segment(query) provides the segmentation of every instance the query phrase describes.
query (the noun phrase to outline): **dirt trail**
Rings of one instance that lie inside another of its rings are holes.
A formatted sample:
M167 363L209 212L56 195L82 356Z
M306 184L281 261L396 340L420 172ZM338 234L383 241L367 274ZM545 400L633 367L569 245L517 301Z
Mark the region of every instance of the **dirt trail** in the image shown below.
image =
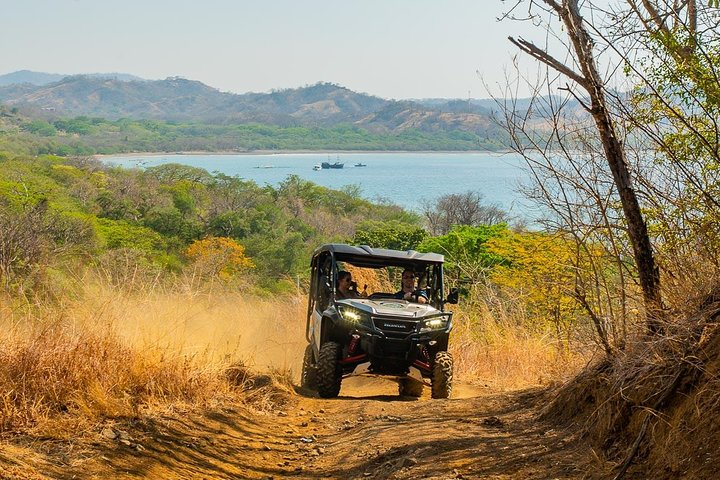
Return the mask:
M503 393L466 385L458 385L453 400L416 399L398 397L396 383L379 379L347 379L338 399L326 400L300 394L290 395L282 409L259 415L240 407L225 407L202 415L179 412L145 419L130 425L107 425L89 441L76 443L49 442L38 454L37 445L0 444L0 466L15 465L0 471L0 478L43 478L173 478L338 478L439 479L462 478L508 479L531 478L587 478L595 475L586 468L586 455L568 432L555 431L535 418L545 394L538 390Z

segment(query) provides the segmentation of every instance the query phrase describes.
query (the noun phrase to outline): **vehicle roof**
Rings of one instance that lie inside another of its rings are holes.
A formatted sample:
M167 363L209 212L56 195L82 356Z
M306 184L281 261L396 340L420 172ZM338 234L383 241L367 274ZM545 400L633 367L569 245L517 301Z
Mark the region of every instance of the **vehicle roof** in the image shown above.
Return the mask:
M419 264L430 263L444 263L444 256L436 253L423 253L412 250L402 251L386 249L373 248L366 245L362 245L356 246L344 244L325 244L316 249L313 254L313 258L325 252L333 252L337 261L344 261L360 267L373 267L377 268L390 265L399 266L412 267Z

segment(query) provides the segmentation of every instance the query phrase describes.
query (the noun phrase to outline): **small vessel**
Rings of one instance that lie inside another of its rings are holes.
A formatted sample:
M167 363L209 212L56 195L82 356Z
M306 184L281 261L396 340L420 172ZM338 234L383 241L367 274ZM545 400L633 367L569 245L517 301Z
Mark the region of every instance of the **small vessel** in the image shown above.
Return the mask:
M322 166L320 164L316 164L313 166L313 170L318 171L316 170L321 170Z
M341 169L344 167L344 163L337 162L333 163L326 162L322 162L321 167L323 169Z
M368 165L361 162L359 162L354 165L356 167L365 167Z
M259 165L254 167L254 168L259 169L264 169L275 168L275 166L273 165Z
M339 156L340 155L336 156L336 161L333 163L330 162L330 155L328 155L328 161L324 162L322 162L321 167L323 169L340 169L344 168L344 163L340 162L339 160Z

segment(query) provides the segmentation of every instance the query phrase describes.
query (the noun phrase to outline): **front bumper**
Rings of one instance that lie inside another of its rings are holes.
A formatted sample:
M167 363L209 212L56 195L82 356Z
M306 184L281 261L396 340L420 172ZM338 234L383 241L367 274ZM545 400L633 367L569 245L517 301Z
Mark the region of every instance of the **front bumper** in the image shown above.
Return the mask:
M409 335L404 338L393 338L377 332L359 332L360 338L359 347L365 355L357 358L357 363L370 360L371 365L371 372L381 374L406 374L411 366L418 368L423 374L429 375L431 371L430 359L433 351L439 348L446 349L450 329Z

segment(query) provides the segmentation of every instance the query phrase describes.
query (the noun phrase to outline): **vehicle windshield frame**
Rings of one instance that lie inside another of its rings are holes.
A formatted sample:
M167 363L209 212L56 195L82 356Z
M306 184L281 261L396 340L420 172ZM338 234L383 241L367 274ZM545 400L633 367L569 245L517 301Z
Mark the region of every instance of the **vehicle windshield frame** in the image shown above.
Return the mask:
M317 259L323 257L332 259L331 278L330 286L334 300L336 296L337 275L339 271L338 264L341 263L360 268L381 269L392 267L400 269L407 269L417 272L423 272L427 274L426 278L429 288L430 305L439 310L444 312L444 286L443 269L444 259L443 255L432 253L424 253L411 250L403 251L384 249L377 249L365 246L354 246L342 244L327 244L317 249L313 256L313 265L317 264ZM396 292L385 292L392 295ZM401 288L400 283L396 287Z

